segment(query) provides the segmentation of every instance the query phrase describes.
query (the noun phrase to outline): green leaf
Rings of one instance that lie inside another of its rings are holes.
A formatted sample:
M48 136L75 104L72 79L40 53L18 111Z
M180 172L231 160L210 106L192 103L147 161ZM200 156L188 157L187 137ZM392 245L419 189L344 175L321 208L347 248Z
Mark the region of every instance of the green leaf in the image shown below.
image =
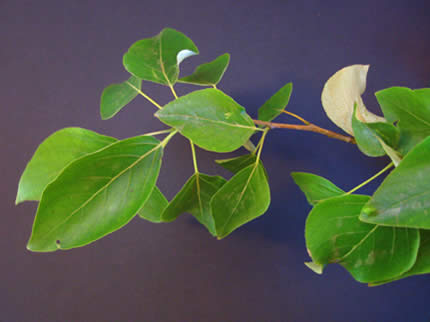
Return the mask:
M147 220L154 223L158 223L162 221L161 216L164 210L169 204L163 193L158 189L155 185L153 190L149 197L138 212L139 216L143 219Z
M314 272L320 275L323 273L324 265L319 264L314 262L305 262L304 264L310 269Z
M270 122L271 121L281 114L288 104L292 91L292 83L290 82L285 85L268 100L264 103L262 107L258 111L258 119L264 121Z
M196 173L187 181L181 190L170 203L164 211L162 215L162 221L173 221L180 215L187 212L192 214L195 218L207 228L212 235L216 235L215 225L210 206L210 201L213 195L223 186L226 181L224 178L217 176L211 176L199 173Z
M364 123L369 129L373 131L376 136L383 140L385 144L386 144L394 149L397 149L398 147L400 136L400 132L397 127L391 124L382 122L377 122L373 123Z
M211 205L213 215L215 222L216 231L218 238L223 238L242 225L262 215L268 209L270 202L270 189L267 180L264 168L260 161L256 164L253 164L243 169L236 174L225 184L218 191L212 198Z
M403 87L393 87L379 91L375 94L386 118L390 122L398 121L398 127L400 131L399 151L404 155L411 150L414 146L425 138L430 135L430 89L413 90Z
M126 70L137 77L141 79L169 86L175 84L178 78L179 72L179 64L187 57L198 54L198 50L194 43L185 35L173 29L167 28L161 31L157 36L150 38L140 40L133 44L123 58L123 63Z
M331 198L318 203L309 214L306 224L306 243L313 261L321 265L332 263L338 263L345 267L357 281L367 283L394 278L407 271L414 265L417 255L419 244L419 235L418 230L405 228L385 227L361 222L358 217L362 208L370 198L368 196L356 195L346 195Z
M256 158L255 154L247 154L245 155L244 155L232 158L219 160L215 160L215 162L224 168L232 172L232 173L236 173L243 169L244 168L252 164L255 164L256 160Z
M293 179L305 195L308 202L312 205L314 205L323 200L326 199L344 194L345 192L341 189L328 180L324 178L314 174L302 172L292 172L291 175Z
M356 113L356 106L354 106L354 111L352 117L351 125L352 125L353 132L357 145L361 152L368 156L372 157L376 157L385 155L385 151L379 142L378 137L366 124L367 123L362 122L357 118Z
M88 130L80 128L66 128L56 132L51 135L40 144L24 171L19 182L18 190L16 200L16 204L21 202L30 200L39 201L43 191L50 182L56 178L63 168L71 162L89 153L91 153L103 148L117 141L113 137L104 136Z
M430 137L428 137L407 154L397 167L388 175L380 186L375 192L372 198L366 205L362 212L360 219L366 222L383 225L402 227L421 228L430 229Z
M187 83L204 86L214 86L219 83L225 72L228 66L230 59L230 55L227 53L218 57L214 60L208 63L203 64L197 67L194 72L190 75L179 79L179 82L183 83Z
M157 139L147 136L139 136L114 143L101 150L87 155L69 164L60 174L55 181L51 182L45 190L38 208L31 237L27 246L29 250L46 252L83 246L96 240L122 227L132 219L149 197L155 185L161 163L162 147Z
M205 89L190 93L171 102L155 114L162 122L180 131L180 133L202 148L210 151L221 152L230 152L239 148L249 139L256 129L252 120L246 112L244 108L237 103L230 97L216 89Z
M101 118L104 120L111 118L121 110L125 106L133 100L138 94L137 90L141 90L142 80L134 76L131 76L128 80L122 83L118 84L112 84L105 88L101 96L100 109Z

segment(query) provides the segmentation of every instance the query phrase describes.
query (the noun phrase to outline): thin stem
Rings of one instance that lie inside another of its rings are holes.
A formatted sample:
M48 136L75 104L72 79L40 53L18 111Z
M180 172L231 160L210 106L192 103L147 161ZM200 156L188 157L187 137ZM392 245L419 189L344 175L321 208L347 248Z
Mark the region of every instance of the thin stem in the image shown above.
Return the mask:
M281 111L286 114L294 117L299 120L303 123L307 125L312 124L301 117L291 112L284 110Z
M357 186L346 193L346 195L348 195L354 192L362 187L372 181L385 172L395 165L391 162L384 168L376 174L362 183Z
M169 135L165 137L163 141L160 143L163 148L165 147L173 136L178 133L178 130L173 130L175 131L172 131Z
M283 123L276 123L257 120L253 120L254 123L258 125L263 125L268 127L272 129L278 128L287 129L307 131L318 133L326 136L332 138L340 140L345 142L354 144L356 143L354 138L348 136L342 135L332 131L324 129L311 123L306 125L287 124Z
M171 128L169 129L157 131L146 133L143 135L148 136L154 136L164 134L166 134L171 132L175 129Z
M265 139L265 138L267 134L270 129L271 128L267 127L265 128L259 143L258 144L259 147L257 155L256 163L258 163L260 159L261 154Z
M195 172L196 174L199 173L198 167L197 165L197 161L195 148L194 144L190 139L190 144L192 152L193 163Z
M161 105L160 105L147 95L141 91L141 90L137 88L129 82L127 81L126 83L135 90L141 95L154 105L159 109L162 109Z
M214 89L218 89L217 88L216 84L212 84L212 86Z
M174 88L170 83L169 81L169 86L176 100L177 98L178 100L178 97Z

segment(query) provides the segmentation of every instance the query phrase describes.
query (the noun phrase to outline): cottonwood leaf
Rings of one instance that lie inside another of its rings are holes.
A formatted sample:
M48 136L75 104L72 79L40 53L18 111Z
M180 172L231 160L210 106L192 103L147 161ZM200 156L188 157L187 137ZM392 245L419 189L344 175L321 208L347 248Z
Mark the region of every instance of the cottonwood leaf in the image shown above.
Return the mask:
M197 67L194 72L190 75L179 79L179 82L183 83L187 83L196 85L207 86L214 86L218 84L222 78L229 64L230 59L230 55L227 53L218 57L214 60L208 63L203 64Z
M270 122L271 121L281 114L284 109L285 109L289 102L293 87L292 82L288 83L279 90L268 100L263 104L258 111L258 119L264 121Z
M345 195L331 198L318 203L309 214L306 223L306 244L312 256L313 261L321 265L332 263L338 263L345 267L358 282L371 283L377 281L390 279L400 275L409 270L414 264L417 256L419 244L419 232L415 229L392 227L386 227L365 223L359 220L359 215L362 208L370 198L369 196L355 195Z
M101 118L104 120L112 118L115 115L125 106L133 100L138 94L138 90L142 90L141 89L142 80L132 75L128 80L122 83L118 84L112 84L105 88L101 96L100 106L100 110Z
M339 127L352 136L353 134L351 122L353 113L354 105L357 104L358 118L363 122L384 122L385 119L370 112L366 108L362 100L361 96L364 92L366 87L366 79L369 65L351 65L340 70L333 75L329 79L325 84L322 93L321 100L325 111L330 120L334 122Z
M403 87L393 87L379 91L375 94L378 101L385 116L389 122L399 121L397 125L400 131L399 151L404 155L408 152L418 143L430 135L430 88L417 90L413 90Z
M215 160L215 162L224 168L232 172L232 173L236 173L248 166L255 163L257 159L255 154L248 154L236 157L227 159L223 159Z
M314 174L302 172L292 172L291 175L294 181L299 187L305 195L307 200L309 204L314 205L323 200L326 199L344 194L345 192L341 189L328 180L320 176Z
M385 179L375 192L372 198L363 209L360 219L366 222L383 225L402 227L422 228L426 229L430 229L430 137L428 137L409 152L400 163Z
M226 181L225 179L219 176L211 176L200 173L195 173L186 183L181 190L170 203L164 211L162 215L162 221L173 221L180 215L186 212L190 213L201 223L205 226L212 235L216 236L215 225L210 206L210 201L213 195L223 186Z
M264 168L260 161L256 164L251 164L240 171L236 174L215 193L210 202L215 223L216 231L218 238L223 238L242 225L262 215L268 209L270 202L270 190Z
M239 148L249 139L256 129L252 120L246 112L244 108L234 101L233 99L217 89L205 89L190 93L175 100L169 103L155 114L163 123L175 128L183 135L192 141L201 148L211 151L220 152L230 152Z
M30 240L27 246L28 250L45 252L60 249L68 249L85 245L102 237L120 228L130 221L149 197L155 185L161 163L162 147L157 139L147 136L139 136L114 143L101 150L94 152L74 161L65 168L54 181L49 184L43 194L36 215Z
M87 154L101 149L117 141L115 138L101 135L86 129L78 128L64 128L54 133L47 138L40 144L29 163L27 165L20 179L18 189L16 200L16 204L21 202L30 200L39 201L46 186L71 162Z
M186 36L182 33L170 28L164 28L157 36L150 38L140 40L134 43L123 57L123 63L126 70L137 77L141 79L161 84L170 86L176 83L179 73L179 64L185 59L190 56L198 54L198 50L194 43Z
M169 202L157 186L155 186L151 193L149 197L138 212L138 214L141 218L149 221L155 223L161 222L161 216L165 208L168 206Z

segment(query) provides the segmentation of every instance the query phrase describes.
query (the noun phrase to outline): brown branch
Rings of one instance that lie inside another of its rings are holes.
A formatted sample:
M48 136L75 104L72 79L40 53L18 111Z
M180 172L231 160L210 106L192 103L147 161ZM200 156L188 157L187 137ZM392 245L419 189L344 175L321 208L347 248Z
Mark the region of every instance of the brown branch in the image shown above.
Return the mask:
M307 131L318 133L326 136L332 138L340 140L349 143L356 144L354 137L347 136L328 130L322 128L313 124L299 125L294 124L276 123L257 120L252 121L257 125L261 125L266 126L272 129L278 128L283 129L287 129Z

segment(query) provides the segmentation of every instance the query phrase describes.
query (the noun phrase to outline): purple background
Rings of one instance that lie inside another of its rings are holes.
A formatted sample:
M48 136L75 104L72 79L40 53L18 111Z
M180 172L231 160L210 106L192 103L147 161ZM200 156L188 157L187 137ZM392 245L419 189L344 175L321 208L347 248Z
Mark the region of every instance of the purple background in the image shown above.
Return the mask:
M183 62L183 74L225 52L232 54L230 67L219 87L231 95L255 117L259 106L286 82L294 81L294 89L289 109L323 127L339 131L325 116L320 103L322 85L338 69L351 64L371 64L365 102L370 110L379 112L373 92L394 85L418 88L430 85L430 2L405 0L361 1L274 0L270 1L164 1L2 1L0 5L0 91L2 116L0 122L2 191L0 235L0 322L48 321L429 321L430 276L416 277L377 288L369 288L356 282L339 266L329 266L323 276L316 275L302 264L308 259L303 235L305 219L310 208L289 175L290 171L307 171L327 177L345 189L349 189L373 175L388 162L385 158L369 159L351 145L310 133L271 131L262 154L272 187L272 203L266 215L240 229L222 241L215 240L187 214L170 224L152 224L137 218L120 230L86 247L64 252L37 254L26 250L36 207L35 202L14 206L17 183L26 164L41 141L60 127L78 126L121 138L159 129L163 126L151 116L156 110L142 98L138 98L112 120L102 122L99 116L99 99L102 89L110 83L123 81L128 77L122 66L122 55L135 40L153 36L166 26L182 31L195 41L202 54ZM159 182L160 189L171 199L192 172L188 141L176 136L167 149ZM215 155L198 149L199 167L207 173L227 173L213 164ZM143 90L163 104L172 99L168 88L145 82ZM376 183L363 188L361 193L372 193ZM184 95L191 87L178 85L177 91Z

